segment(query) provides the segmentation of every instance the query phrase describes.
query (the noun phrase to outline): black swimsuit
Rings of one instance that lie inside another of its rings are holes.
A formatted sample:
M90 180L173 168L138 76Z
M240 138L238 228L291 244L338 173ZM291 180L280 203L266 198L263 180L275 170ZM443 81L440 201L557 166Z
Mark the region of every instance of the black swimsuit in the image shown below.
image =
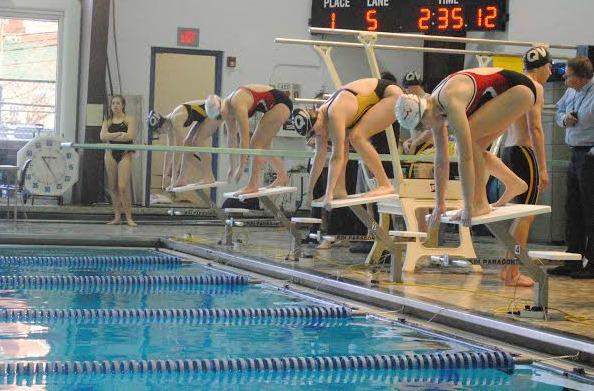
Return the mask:
M120 132L127 133L128 129L128 123L122 122L120 123L111 123L108 128L108 133L116 133ZM111 150L112 157L118 164L126 154L134 151L120 150ZM114 141L109 141L110 144L133 144L133 141L122 142Z

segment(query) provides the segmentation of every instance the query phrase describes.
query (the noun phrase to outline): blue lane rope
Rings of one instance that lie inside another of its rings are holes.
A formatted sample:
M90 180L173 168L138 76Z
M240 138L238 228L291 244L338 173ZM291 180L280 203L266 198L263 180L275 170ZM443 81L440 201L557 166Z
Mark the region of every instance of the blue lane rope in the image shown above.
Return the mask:
M308 307L251 308L230 308L166 309L42 309L0 309L0 322L49 322L63 320L84 321L101 320L114 322L134 320L139 321L169 321L182 320L186 321L216 319L245 318L346 318L351 317L352 313L351 309L346 307L334 307L312 306Z
M408 370L404 371L378 370L297 371L280 373L268 371L228 372L221 373L203 372L180 372L165 375L157 372L127 374L112 374L100 375L84 373L57 377L51 377L51 381L41 375L19 375L13 374L0 378L0 384L26 385L65 385L75 390L83 386L88 387L91 381L99 381L105 384L122 382L129 383L132 379L141 382L150 381L150 384L163 385L163 390L171 386L172 382L188 385L199 384L195 389L208 389L212 386L217 388L244 385L255 385L259 383L270 385L305 384L326 385L336 387L337 384L346 385L367 385L377 383L393 387L397 390L399 385L406 384L426 387L431 384L448 385L459 385L469 387L511 385L511 376L505 372L497 370L439 370Z
M209 275L191 276L169 275L147 276L114 276L92 275L90 276L0 276L0 288L7 289L27 289L51 287L60 287L67 288L79 286L102 285L126 285L157 286L167 286L206 285L244 285L249 283L247 276L221 275Z
M124 374L157 372L162 373L249 371L285 371L371 370L380 369L403 370L442 370L465 369L489 369L510 370L514 368L514 359L510 353L498 351L483 352L433 353L426 354L400 355L331 356L307 357L249 358L154 360L55 361L51 362L16 362L0 363L0 376L21 375L86 374Z
M43 256L0 256L0 265L23 266L59 266L82 267L91 267L101 265L135 265L139 264L178 265L182 263L180 257L155 252L144 255L77 255Z
M52 286L19 287L13 289L26 290L41 290L51 292L69 292L81 294L109 294L113 293L138 295L136 294L165 294L174 292L179 293L188 292L200 294L217 295L238 295L245 294L246 289L249 289L249 285L243 285L80 285L62 286L58 285Z

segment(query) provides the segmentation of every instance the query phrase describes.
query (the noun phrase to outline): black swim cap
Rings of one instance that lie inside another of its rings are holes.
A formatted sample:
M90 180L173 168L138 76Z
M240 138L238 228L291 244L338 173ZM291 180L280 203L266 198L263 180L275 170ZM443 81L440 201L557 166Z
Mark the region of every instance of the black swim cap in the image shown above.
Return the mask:
M542 66L546 64L551 62L550 54L548 49L544 46L536 46L538 47L533 47L526 52L523 57L524 68L527 70L531 70Z

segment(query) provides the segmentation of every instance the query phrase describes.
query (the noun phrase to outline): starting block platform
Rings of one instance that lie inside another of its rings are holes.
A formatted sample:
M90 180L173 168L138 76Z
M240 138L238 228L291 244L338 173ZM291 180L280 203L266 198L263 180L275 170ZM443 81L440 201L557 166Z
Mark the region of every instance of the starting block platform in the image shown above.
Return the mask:
M233 198L242 201L249 199L258 198L264 208L288 230L292 237L292 244L290 252L287 256L286 260L298 261L301 254L299 243L301 242L301 237L298 229L295 223L292 223L285 215L275 204L270 197L285 194L296 192L298 191L297 187L281 186L283 187L264 188L260 188L258 192L242 194L238 194L235 192L230 192L224 193L224 198Z
M472 218L471 225L477 225L493 223L499 221L512 220L518 218L542 214L551 213L551 207L547 205L535 205L513 204L508 204L503 206L494 208L490 213ZM441 218L441 223L456 224L460 224L460 221L452 221L450 218L460 210L452 210L446 212Z
M290 193L297 192L297 187L281 186L283 187L263 188L259 188L258 192L242 194L238 194L235 192L228 192L224 193L224 198L233 198L242 201L249 199L267 197L277 195Z
M320 201L313 201L311 204L312 207L317 207L333 209L355 206L356 205L362 205L376 203L382 201L391 200L395 201L399 198L397 194L392 194L382 195L370 197L363 197L363 194L352 194L343 199L337 199L332 201L327 205Z
M176 187L172 188L171 191L175 193L179 193L183 192L201 190L214 188L223 186L227 184L226 182L222 182L216 181L218 182L206 183L199 183L189 184L184 186Z

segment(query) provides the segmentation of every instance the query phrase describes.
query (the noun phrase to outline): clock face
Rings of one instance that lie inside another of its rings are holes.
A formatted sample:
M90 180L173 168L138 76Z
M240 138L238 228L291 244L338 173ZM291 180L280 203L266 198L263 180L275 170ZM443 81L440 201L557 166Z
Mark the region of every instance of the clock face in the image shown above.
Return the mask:
M44 135L35 138L25 145L18 153L18 166L22 168L29 159L31 161L28 167L25 177L25 186L28 191L36 195L48 195L57 196L61 195L71 188L78 179L78 155L74 149L62 147L61 143L66 141L57 135Z

